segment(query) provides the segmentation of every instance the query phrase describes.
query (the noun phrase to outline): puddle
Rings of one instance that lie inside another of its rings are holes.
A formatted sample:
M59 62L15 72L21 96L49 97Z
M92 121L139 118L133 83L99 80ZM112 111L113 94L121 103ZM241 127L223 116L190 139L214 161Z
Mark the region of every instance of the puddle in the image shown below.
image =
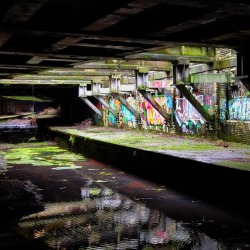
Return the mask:
M162 186L141 179L92 159L60 149L52 143L46 142L45 143L1 144L1 156L7 166L5 170L0 172L1 194L0 199L1 205L0 249L99 249L218 249L247 249L250 244L250 221L217 208Z

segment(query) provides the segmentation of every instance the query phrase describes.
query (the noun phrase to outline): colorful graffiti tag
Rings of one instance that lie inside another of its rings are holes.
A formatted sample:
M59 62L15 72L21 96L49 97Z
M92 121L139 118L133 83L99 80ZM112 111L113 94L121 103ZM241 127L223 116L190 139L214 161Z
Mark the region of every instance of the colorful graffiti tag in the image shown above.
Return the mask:
M165 120L160 114L157 110L155 110L151 104L146 100L145 99L142 105L142 106L145 111L146 116L145 114L146 120L148 125L161 126L163 126L165 122ZM164 95L157 95L153 96L153 98L167 113L171 113L173 108L171 96L168 94Z
M182 129L183 132L190 132L195 128L193 127L199 128L201 124L204 124L204 120L205 121L198 111L191 104L186 98L177 98L176 101L176 105L175 116L178 124ZM200 102L203 106L204 95L196 95L196 100Z
M134 97L130 96L126 98L126 100L130 105L132 107L136 110L143 114L143 119L146 120L147 124L149 125L160 126L164 125L165 121L165 119L160 115L158 111L156 111L150 103L141 96L140 97L140 104ZM122 122L128 124L129 126L133 126L136 124L136 120L133 114L123 105L117 100L113 98L110 98L108 102L111 107L119 113L121 113L122 117ZM166 112L171 113L173 108L172 99L169 93L165 95L157 95L153 96L153 99L160 104L160 105ZM108 118L110 126L111 125L115 125L117 124L117 120L114 115L110 112L109 113Z
M227 102L225 98L221 99L220 100L220 114L219 112L220 116L220 120L221 122L225 122L227 118L226 116L227 114Z
M244 97L240 97L242 98L237 97L229 101L229 119L232 120L250 121L250 98Z

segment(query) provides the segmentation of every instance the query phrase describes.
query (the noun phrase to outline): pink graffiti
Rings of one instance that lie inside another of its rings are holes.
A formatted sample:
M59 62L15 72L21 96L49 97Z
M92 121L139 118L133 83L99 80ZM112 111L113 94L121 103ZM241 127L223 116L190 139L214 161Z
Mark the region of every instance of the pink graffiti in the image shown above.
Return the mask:
M161 80L163 81L155 81L151 83L151 86L157 88L165 88L170 86L170 82L166 80Z
M149 102L145 100L146 117L148 125L163 125L165 121L165 119L161 116L159 112L153 108L153 107ZM159 104L161 105L160 102Z

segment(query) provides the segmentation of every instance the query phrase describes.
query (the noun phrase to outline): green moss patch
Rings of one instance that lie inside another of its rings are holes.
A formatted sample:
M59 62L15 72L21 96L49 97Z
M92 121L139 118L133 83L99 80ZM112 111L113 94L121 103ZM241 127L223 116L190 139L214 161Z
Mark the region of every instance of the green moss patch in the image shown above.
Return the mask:
M19 144L15 145L15 148L11 148L6 150L6 152L1 152L6 161L8 165L15 164L31 164L37 166L53 166L60 167L60 169L79 167L74 163L77 161L83 161L87 159L83 155L70 152L57 146L52 146L44 144L39 144L33 143L31 148L29 144Z
M218 162L215 164L219 165L229 167L238 169L248 171L250 171L250 167L249 162L237 162L231 161L228 161L224 162Z
M42 102L50 102L52 101L39 98L32 96L2 96L5 98L14 100L19 101L27 101Z

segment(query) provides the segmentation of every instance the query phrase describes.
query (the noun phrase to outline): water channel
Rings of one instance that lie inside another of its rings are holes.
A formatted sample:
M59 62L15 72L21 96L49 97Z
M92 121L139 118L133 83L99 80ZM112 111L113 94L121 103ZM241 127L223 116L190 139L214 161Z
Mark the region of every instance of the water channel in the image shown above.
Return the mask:
M6 250L13 249L66 249L94 249L141 249L148 250L152 249L177 250L182 249L227 250L250 249L250 218L245 217L208 204L203 201L172 190L167 187L140 178L119 170L119 166L111 166L88 157L83 154L77 154L58 147L55 143L50 141L38 142L34 141L22 143L12 143L0 142L0 249Z

